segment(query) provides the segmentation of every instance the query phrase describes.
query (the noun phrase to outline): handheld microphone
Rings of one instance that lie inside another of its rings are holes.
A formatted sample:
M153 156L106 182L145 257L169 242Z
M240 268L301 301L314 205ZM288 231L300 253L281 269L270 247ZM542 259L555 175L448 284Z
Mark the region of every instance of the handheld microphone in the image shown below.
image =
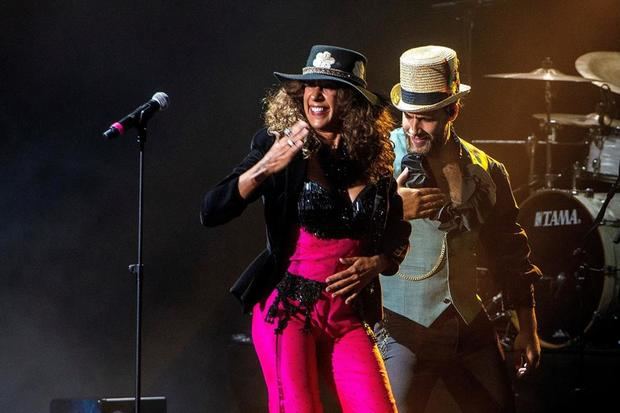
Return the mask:
M135 109L135 110L120 120L112 124L102 135L109 140L123 135L125 131L134 127L138 126L139 123L148 120L157 112L161 110L165 110L169 105L169 98L167 94L162 92L156 92L149 101Z
M409 172L408 171L407 181L405 185L408 188L415 188L436 187L437 185L427 160L424 155L418 153L410 152L403 157L401 163L401 170L407 168Z

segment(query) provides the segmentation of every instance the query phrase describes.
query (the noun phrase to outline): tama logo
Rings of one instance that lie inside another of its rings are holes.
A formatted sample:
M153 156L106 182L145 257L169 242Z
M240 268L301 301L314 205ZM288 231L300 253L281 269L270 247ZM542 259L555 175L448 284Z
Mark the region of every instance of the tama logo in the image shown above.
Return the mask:
M564 226L569 225L577 225L582 223L578 216L576 209L569 210L564 210L536 211L534 222L534 227Z

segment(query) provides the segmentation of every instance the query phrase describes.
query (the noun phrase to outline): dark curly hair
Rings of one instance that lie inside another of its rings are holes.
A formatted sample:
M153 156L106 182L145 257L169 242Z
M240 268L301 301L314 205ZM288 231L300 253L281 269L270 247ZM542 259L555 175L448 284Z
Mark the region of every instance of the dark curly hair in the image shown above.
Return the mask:
M389 139L390 132L394 127L395 123L386 104L373 105L352 87L345 86L337 89L337 107L336 113L340 114L341 132L342 138L349 149L349 154L361 167L365 179L372 182L387 174L392 174L394 157L393 147ZM292 126L299 119L307 121L303 108L303 98L305 83L298 81L285 81L279 86L269 91L264 99L265 110L264 115L265 125L269 131L281 133L285 128ZM322 144L315 133L311 133L304 144L303 153L306 158L317 152Z

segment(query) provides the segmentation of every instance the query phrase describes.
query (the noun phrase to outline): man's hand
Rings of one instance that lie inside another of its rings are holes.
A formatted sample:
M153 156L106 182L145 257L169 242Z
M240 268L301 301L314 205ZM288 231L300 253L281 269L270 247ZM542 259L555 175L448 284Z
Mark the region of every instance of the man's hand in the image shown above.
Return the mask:
M518 308L517 313L519 324L519 332L515 340L513 347L516 353L515 362L515 367L518 371L518 375L521 376L538 367L540 362L541 350L539 338L536 331L537 327L536 317L533 308ZM520 364L524 362L528 364L524 366ZM524 370L519 371L520 368L524 368Z
M417 189L411 188L407 188L405 184L408 174L406 167L397 179L398 187L398 192L403 201L403 215L404 219L408 220L434 217L442 206L448 201L448 197L438 188L421 188Z
M360 291L384 270L389 267L389 258L382 254L369 257L349 257L340 259L340 263L350 266L344 270L332 275L326 279L328 286L325 291L332 293L333 296L346 296L345 303L349 304L356 298Z

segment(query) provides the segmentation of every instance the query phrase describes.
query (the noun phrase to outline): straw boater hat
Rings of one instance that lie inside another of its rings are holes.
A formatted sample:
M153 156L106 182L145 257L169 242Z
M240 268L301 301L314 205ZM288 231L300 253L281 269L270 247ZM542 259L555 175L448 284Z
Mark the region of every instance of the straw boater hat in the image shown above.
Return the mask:
M432 45L409 49L400 56L400 82L393 87L390 94L392 103L399 110L412 113L426 112L444 107L456 101L471 91L470 85L460 84L458 69L458 59L455 51L446 47Z
M371 104L376 105L379 101L378 97L373 93L367 89L366 72L367 60L365 56L358 52L340 47L324 45L316 45L311 48L305 67L302 70L302 74L299 75L274 72L275 77L280 81L289 80L309 81L312 80L328 80L348 85L352 87L362 94Z

